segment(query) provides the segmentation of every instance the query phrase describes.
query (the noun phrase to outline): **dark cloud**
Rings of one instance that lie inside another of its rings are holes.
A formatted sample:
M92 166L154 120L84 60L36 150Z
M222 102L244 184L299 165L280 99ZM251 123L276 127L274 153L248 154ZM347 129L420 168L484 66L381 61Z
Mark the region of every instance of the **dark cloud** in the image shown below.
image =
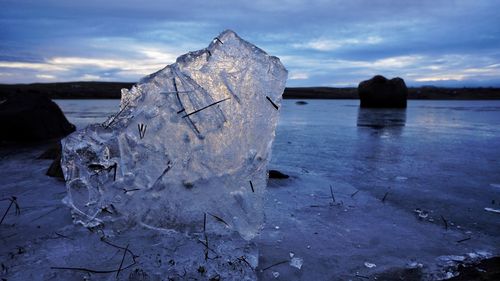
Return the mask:
M206 1L139 1L115 0L101 1L28 0L22 1L0 0L0 82L12 83L17 82L90 79L136 81L143 75L173 61L180 54L206 46L212 37L227 28L233 29L246 39L255 43L272 54L281 57L290 71L289 85L355 85L361 80L378 73L403 77L411 84L492 85L500 85L500 19L496 14L500 7L500 2L493 0L432 0L410 1L390 0L308 1L302 0Z

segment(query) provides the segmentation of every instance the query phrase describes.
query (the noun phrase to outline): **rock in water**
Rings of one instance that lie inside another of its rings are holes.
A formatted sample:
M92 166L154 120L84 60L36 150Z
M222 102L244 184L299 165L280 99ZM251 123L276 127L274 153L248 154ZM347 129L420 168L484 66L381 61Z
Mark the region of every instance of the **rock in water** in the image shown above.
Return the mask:
M173 64L144 78L129 90L122 90L121 109L102 124L94 124L74 133L62 140L63 149L62 166L69 191L64 202L72 208L74 221L88 227L100 225L115 230L122 230L137 224L150 228L197 232L205 230L214 233L227 233L228 229L237 231L244 239L252 239L263 224L263 198L266 186L267 168L287 75L287 71L277 57L270 56L252 44L243 40L231 31L225 31L215 38L207 48L183 55Z
M407 108L407 102L408 90L404 80L398 77L390 80L386 79L384 76L378 75L370 79L362 82L358 86L358 92L360 100L360 107L365 108Z

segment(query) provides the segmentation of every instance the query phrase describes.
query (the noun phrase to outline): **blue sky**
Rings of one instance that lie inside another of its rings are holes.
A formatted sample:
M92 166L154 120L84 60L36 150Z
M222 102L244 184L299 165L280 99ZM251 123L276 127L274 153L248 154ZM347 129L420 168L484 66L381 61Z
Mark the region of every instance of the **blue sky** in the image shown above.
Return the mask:
M0 0L0 83L16 83L78 81L137 81L142 77L172 63L181 54L206 47L215 35L226 29L232 29L242 37L281 59L289 71L288 86L332 86L337 87L354 86L378 73L389 77L400 76L410 85L471 86L500 86L500 0L330 0L316 1L312 0L180 1L158 0L154 1L102 0L71 1L67 0Z

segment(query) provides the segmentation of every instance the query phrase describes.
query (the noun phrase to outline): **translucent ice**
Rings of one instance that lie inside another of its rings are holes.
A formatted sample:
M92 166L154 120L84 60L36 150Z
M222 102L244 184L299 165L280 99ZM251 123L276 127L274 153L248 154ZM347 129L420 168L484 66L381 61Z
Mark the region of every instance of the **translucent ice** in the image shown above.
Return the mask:
M302 269L301 268L303 264L303 259L299 257L292 257L289 264L291 264L289 265L298 269Z
M102 124L94 124L72 134L62 141L63 149L62 165L68 191L65 203L71 207L74 221L88 227L103 226L120 231L136 224L155 229L224 233L230 230L238 231L243 238L250 239L257 233L263 222L263 197L266 185L268 164L287 74L286 70L279 60L239 37L233 31L225 31L213 40L207 48L183 55L173 64L144 78L129 90L122 90L122 97L119 111Z

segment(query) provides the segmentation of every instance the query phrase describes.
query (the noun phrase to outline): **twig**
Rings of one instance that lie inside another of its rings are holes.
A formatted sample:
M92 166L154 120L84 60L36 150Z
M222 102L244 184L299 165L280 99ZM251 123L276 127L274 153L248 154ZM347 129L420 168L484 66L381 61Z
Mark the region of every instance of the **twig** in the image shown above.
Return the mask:
M199 112L205 109L220 103L222 102L230 99L230 97L223 99L213 103L201 108L194 111L183 116L181 117L184 118Z
M138 124L138 128L140 139L143 139L144 138L147 127L147 125L140 123L142 124Z
M251 264L246 260L245 256L242 256L238 258L239 261L243 261L245 263L251 268L252 268Z
M112 168L114 170L113 179L113 181L116 181L117 167L118 164L115 162L113 165L108 168L110 170L108 170L109 172Z
M213 217L218 221L223 223L227 226L229 227L229 224L226 222L221 218L217 216L207 212L207 213Z
M380 200L384 203L389 193L389 191L387 191L384 195L382 199Z
M217 252L214 249L210 248L206 242L202 240L198 239L198 242L202 244L204 247L205 245L205 250L208 250L215 254L217 256L218 256ZM207 256L206 260L208 258ZM208 256L208 253L207 254Z
M456 243L461 243L467 241L471 239L471 237L467 237L469 238L466 238L456 241Z
M142 189L138 188L128 190L124 188L123 189L123 190L125 194L129 192L141 190Z
M360 191L359 190L355 191L354 193L352 193L350 197L352 198Z
M110 127L114 122L117 117L127 108L130 103L130 101L128 101L126 105L115 115L113 116L111 120L105 127L106 129Z
M221 43L221 44L225 44L217 37L216 37L213 39Z
M331 184L330 186L330 190L333 203L334 204L336 202L333 191Z
M157 179L153 185L154 186L159 182L168 171L172 168L171 161L169 160L167 164L167 166L160 176Z
M102 237L99 239L104 243L115 248L119 249L124 250L129 253L130 253L135 263L135 258L139 257L137 256L139 255L135 255L130 249L116 245L104 239L106 238Z
M117 272L119 270L97 270L79 267L50 267L51 269L64 270L68 270L83 271L91 273L100 274L105 274ZM135 265L136 263L135 261L129 265L125 267L121 268L121 270L125 270Z
M269 96L266 96L266 98L273 106L276 110L279 110L279 107L273 102Z
M10 209L13 206L11 205L15 205L15 215L20 215L20 208L17 202L17 197L13 196L11 196L13 197L6 199L10 201L10 203L1 220L0 221L0 225L3 222Z
M205 243L201 243L205 245L204 253L205 259L206 261L208 258L208 252L209 248L208 241L208 237L206 233L206 213L204 213L203 227L203 231L205 240Z
M447 232L448 228L448 223L446 219L441 215L441 218L444 224L445 229Z
M355 277L367 279L371 279L367 276L359 275L360 274L356 273Z
M252 192L256 192L254 190L254 188L253 184L251 180L249 180L249 181L251 188Z
M120 271L121 272L124 260L125 260L125 257L129 246L127 243L127 247L126 245L122 258L120 265L116 274L116 279L118 279L119 275Z
M283 260L285 261L281 261L271 265L267 267L262 269L262 271L264 271L271 268L279 265L284 264L289 262L289 260Z
M33 222L43 217L52 213L62 207L63 206L58 206L53 209L35 218L30 221Z
M63 270L67 270L84 271L89 273L104 274L113 273L117 272L117 277L119 273L119 272L127 269L133 266L137 263L135 258L139 257L133 253L130 249L128 249L129 244L125 247L122 247L114 244L108 241L103 237L99 239L106 244L119 249L124 250L124 255L120 264L120 268L113 270L98 270L81 267L51 267L51 269ZM127 266L123 267L123 264L127 251L132 257L133 262Z
M71 240L75 240L67 236L60 234L56 232L55 233L56 235L60 237L65 238Z
M176 96L180 105L182 108L178 113L185 111L184 105L183 104L180 98L179 94L180 92L178 91L177 84L174 76L173 78L173 84ZM187 119L189 123L193 128L198 135L200 135L201 134L194 122L189 118L187 118Z

